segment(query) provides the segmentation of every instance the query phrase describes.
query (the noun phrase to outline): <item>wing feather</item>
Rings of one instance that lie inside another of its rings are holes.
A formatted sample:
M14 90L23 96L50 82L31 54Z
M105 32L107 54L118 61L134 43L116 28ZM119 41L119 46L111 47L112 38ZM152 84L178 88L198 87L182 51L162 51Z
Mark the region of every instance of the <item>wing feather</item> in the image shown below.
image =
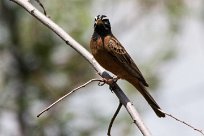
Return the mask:
M148 86L148 85L143 76L142 75L142 74L134 62L125 49L115 37L112 37L109 41L107 46L105 46L109 52L115 59L117 61L122 64L120 65L123 66L128 72L129 73L140 81L141 81L143 85Z

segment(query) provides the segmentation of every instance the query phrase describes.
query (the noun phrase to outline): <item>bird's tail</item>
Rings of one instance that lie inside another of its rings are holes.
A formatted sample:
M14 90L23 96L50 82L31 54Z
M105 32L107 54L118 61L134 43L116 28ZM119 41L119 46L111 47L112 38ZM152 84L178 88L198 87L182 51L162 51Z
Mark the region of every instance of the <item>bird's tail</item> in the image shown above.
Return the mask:
M150 94L146 89L145 86L138 82L139 81L133 80L129 80L130 83L136 87L136 88L143 96L152 108L158 117L165 117L165 114L162 112L160 107L159 106Z

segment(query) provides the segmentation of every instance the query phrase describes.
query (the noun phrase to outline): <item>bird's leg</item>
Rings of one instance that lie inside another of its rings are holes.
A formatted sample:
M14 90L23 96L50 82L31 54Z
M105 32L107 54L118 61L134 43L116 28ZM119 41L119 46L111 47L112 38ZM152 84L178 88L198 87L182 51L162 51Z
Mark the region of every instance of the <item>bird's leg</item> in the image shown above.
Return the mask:
M114 75L112 79L115 84L120 78L121 77L117 76Z
M117 79L121 79L117 76L113 76L112 78L106 79L108 78L103 78L103 82L109 85L111 91L113 91L115 86L114 83L115 83L119 80ZM104 85L103 83L102 85Z
M112 78L112 84L109 85L111 86L109 86L111 91L113 92L114 88L115 90L115 85L117 85L113 83L116 83L120 78L120 76L115 76L115 74Z
M117 76L113 76L112 78L106 79L108 78L103 78L103 82L109 85L113 85L112 84L117 82L119 80L117 79L121 79Z
M110 85L114 83L113 80L114 79L111 79L103 78L102 81L107 84Z

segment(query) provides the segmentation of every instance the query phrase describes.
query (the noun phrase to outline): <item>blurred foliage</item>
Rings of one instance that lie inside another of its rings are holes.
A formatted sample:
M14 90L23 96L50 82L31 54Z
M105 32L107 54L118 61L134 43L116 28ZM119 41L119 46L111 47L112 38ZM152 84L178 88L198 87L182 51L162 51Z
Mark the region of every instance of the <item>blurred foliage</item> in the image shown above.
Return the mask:
M12 103L6 100L3 104L1 101L1 107L5 108L3 112L11 112L15 113L17 117L17 121L21 131L20 134L26 136L28 135L33 136L37 130L38 135L51 135L46 131L53 128L57 129L56 135L68 135L63 128L67 120L61 120L59 115L57 115L51 111L49 117L44 118L40 118L38 123L32 123L31 118L34 118L35 115L31 112L35 106L46 105L51 102L52 102L64 94L64 91L72 88L91 78L93 73L87 62L82 57L69 47L66 47L64 43L54 34L37 20L29 15L25 11L15 4L6 0L0 2L1 7L0 10L1 15L0 18L2 23L1 26L6 32L0 34L2 35L7 34L4 41L0 44L1 50L1 75L2 75L1 79L3 83L1 87L1 93L10 93L14 95L10 100ZM69 4L63 4L68 2L66 1L51 1L44 5L48 10L47 11L51 18L57 21L57 23L68 29L67 31L80 42L85 45L88 42L83 39L87 28L89 16L87 12L87 1L79 0L76 1L69 1ZM8 65L3 65L6 61ZM1 95L2 99L6 95ZM81 8L75 8L80 5Z
M75 118L75 114L67 113L64 115L60 114L61 109L57 108L48 112L49 116L40 118L37 122L34 122L36 114L36 109L41 109L38 107L44 107L64 94L65 90L69 90L93 77L94 71L83 58L71 48L67 46L57 36L38 21L22 9L17 5L7 0L0 1L0 89L0 121L3 114L13 113L15 117L15 121L20 130L19 135L26 136L58 136L73 135L74 131L81 136L93 135L94 129L99 131L99 127L103 126L105 130L104 123L110 119L98 117L96 113L90 113L97 123L92 127L85 129L77 128L71 131L68 126L70 125L67 120L70 121ZM144 63L144 70L147 76L147 80L150 81L153 88L157 87L160 81L156 71L159 66L164 62L166 62L173 58L176 54L174 47L169 46L170 44L174 44L174 35L179 32L179 20L185 12L185 5L183 0L140 0L134 1L140 8L140 19L153 10L159 7L164 9L165 14L169 20L169 27L167 39L168 43L162 43L163 48L160 48L148 62ZM46 9L49 16L79 42L87 48L89 43L88 39L91 37L90 28L92 28L93 18L90 14L93 5L94 1L90 0L59 0L51 0L47 1L43 0L42 2ZM110 1L108 5L107 5L105 0L103 5L97 5L102 7L107 6L114 7L118 1ZM126 125L122 125L123 134L127 134L130 128ZM30 1L34 4L41 10L41 9L35 1ZM121 26L123 22L119 22L119 26ZM49 132L55 132L52 134Z

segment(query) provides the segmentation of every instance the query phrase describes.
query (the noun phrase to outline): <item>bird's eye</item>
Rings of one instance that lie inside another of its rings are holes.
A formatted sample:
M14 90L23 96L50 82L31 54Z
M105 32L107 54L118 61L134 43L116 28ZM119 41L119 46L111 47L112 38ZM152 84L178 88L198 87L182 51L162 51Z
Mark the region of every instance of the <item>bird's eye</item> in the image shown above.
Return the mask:
M108 24L109 23L105 21L104 24Z
M102 21L104 22L104 24L108 25L109 23L110 22L106 19Z

